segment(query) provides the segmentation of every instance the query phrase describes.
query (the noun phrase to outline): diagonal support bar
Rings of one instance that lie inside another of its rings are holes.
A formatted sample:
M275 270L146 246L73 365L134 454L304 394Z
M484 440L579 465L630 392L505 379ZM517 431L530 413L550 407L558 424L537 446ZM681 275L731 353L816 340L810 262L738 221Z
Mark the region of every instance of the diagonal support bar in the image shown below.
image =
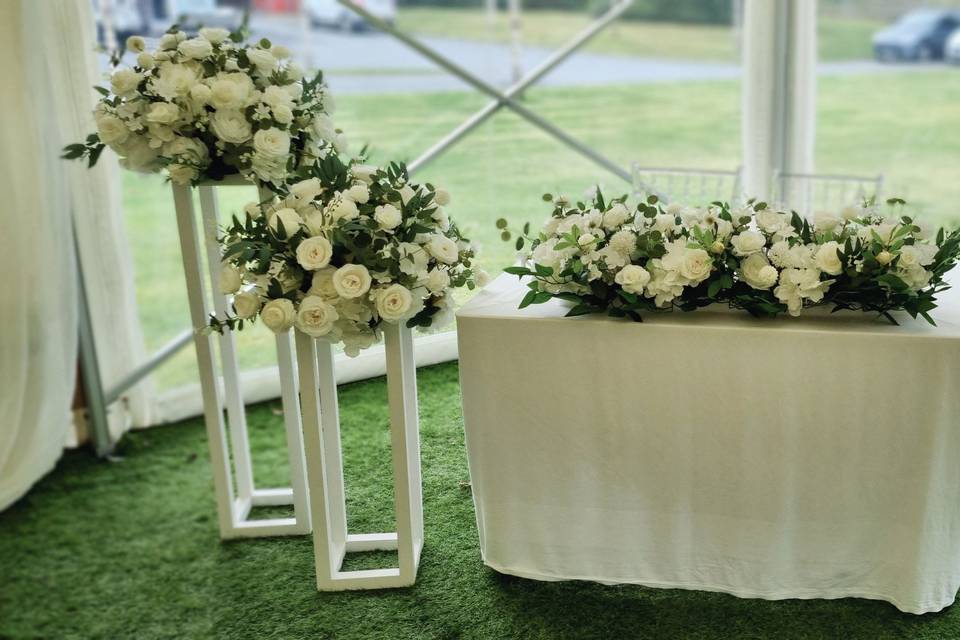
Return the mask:
M621 0L614 3L606 12L517 82L504 91L504 95L509 98L517 97L578 50L604 29L633 4L633 0ZM436 143L407 166L411 174L429 163L503 107L504 103L498 99L490 102Z
M576 139L515 100L419 41L404 33L350 0L336 0L341 4L364 18L370 23L393 36L442 68L495 100L577 152L586 157L628 182L632 181L630 173L618 164Z

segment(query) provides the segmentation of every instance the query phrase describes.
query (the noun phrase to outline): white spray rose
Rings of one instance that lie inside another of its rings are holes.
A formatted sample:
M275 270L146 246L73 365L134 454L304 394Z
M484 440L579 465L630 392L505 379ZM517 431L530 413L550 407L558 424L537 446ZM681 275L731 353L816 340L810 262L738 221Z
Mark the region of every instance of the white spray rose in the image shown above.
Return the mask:
M211 93L210 104L218 109L240 109L246 106L255 88L251 80L247 74L240 72L220 73L210 85Z
M673 232L676 228L676 219L674 215L669 213L659 213L653 219L653 228L664 235L667 235Z
M197 74L190 66L178 64L167 61L160 64L158 75L151 82L153 91L166 100L172 100L186 96L198 80Z
M268 156L277 157L285 156L289 154L290 146L290 136L288 132L275 128L271 128L258 130L253 139L254 148L257 152Z
M329 263L333 253L333 249L331 243L324 236L313 236L302 241L296 251L296 256L299 264L308 270L317 270L326 267Z
M95 116L95 121L99 137L102 142L113 147L123 144L129 137L130 131L121 119L113 115L103 112L98 112Z
M293 326L296 316L296 314L293 303L288 299L282 298L280 299L271 300L265 304L260 312L260 316L264 324L270 329L276 333L280 333L289 329Z
M155 60L153 56L146 52L141 52L136 56L137 65L144 69L148 70L153 68L155 64Z
M412 295L409 289L399 284L394 284L380 291L379 290L376 300L377 311L383 320L390 322L396 322L407 319L413 305Z
M763 209L755 214L756 221L758 226L764 233L771 234L775 234L784 230L790 228L789 219L786 215L769 209Z
M376 207L374 214L375 221L385 230L391 230L400 225L402 218L400 210L391 204L384 204Z
M625 223L630 217L630 211L624 204L617 202L608 211L603 214L602 223L603 228L610 230L616 229Z
M617 273L614 279L627 293L642 294L644 290L651 278L650 272L638 265L629 264L619 271Z
M153 102L150 106L145 117L145 121L160 124L171 124L179 120L180 114L178 107L174 104L166 102Z
M211 119L211 125L214 132L220 140L234 144L242 144L248 141L252 134L252 129L250 123L240 111L229 109L218 109Z
M330 333L339 315L335 307L319 296L307 296L301 301L295 322L297 328L304 333L313 337L322 337Z
M333 274L333 284L339 296L346 299L350 299L357 298L366 294L369 290L371 285L372 279L366 267L360 264L349 264L341 267Z
M111 87L114 93L119 96L127 97L135 92L142 78L141 74L129 68L122 68L115 71L111 76Z

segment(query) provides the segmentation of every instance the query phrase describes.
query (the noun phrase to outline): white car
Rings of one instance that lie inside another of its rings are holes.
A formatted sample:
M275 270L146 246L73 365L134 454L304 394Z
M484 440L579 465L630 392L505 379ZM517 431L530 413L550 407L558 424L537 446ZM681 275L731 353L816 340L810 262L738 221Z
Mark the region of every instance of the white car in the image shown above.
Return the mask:
M960 29L954 31L945 44L944 55L946 61L956 64L960 64Z
M304 6L312 25L317 26L323 25L336 27L344 31L358 31L368 27L367 21L358 14L352 11L335 0L306 0ZM392 25L396 18L396 0L353 0L356 4L377 17Z

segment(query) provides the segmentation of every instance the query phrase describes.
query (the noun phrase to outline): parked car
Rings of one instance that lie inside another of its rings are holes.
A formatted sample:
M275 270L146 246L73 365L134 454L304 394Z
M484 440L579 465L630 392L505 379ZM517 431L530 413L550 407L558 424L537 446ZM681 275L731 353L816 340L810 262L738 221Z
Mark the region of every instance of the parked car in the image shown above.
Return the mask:
M225 28L232 31L240 27L243 19L243 12L238 8L231 6L220 6L216 0L154 0L155 9L154 14L154 31L161 33L173 23L177 22L184 31L191 33L195 32L201 27L216 27Z
M951 35L960 25L960 11L950 10L922 9L909 12L892 25L885 28L875 34L873 38L873 46L876 59L882 62L904 60L924 61L944 58L945 43Z
M957 29L948 39L945 48L945 58L946 60L955 64L960 64L960 29Z
M352 11L335 0L306 0L304 7L313 26L329 26L338 28L344 31L359 31L369 26L364 18ZM355 0L356 4L362 7L370 13L392 25L396 18L396 0Z

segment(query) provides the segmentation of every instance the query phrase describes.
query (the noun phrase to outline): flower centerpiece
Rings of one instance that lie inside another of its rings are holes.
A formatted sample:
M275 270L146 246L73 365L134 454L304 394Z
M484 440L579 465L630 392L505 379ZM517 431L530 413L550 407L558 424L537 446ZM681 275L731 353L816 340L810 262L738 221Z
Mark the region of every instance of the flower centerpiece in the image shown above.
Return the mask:
M718 201L704 208L662 203L654 196L630 208L624 195L607 201L598 188L590 202L572 204L563 197L543 196L554 208L536 238L527 225L516 241L524 262L505 271L532 279L521 307L557 298L573 303L568 316L599 312L641 320L641 313L675 309L686 311L721 302L757 316L800 315L804 308L819 305L878 313L895 323L891 311L901 309L934 323L929 313L936 305L936 294L948 288L943 278L960 257L960 231L929 233L901 211L905 201L891 198L886 215L872 202L817 214L811 222L794 212L785 212L753 199L740 208ZM513 241L506 219L497 221L504 240Z
M395 163L381 169L358 162L346 163L331 153L309 174L282 187L280 196L265 202L250 202L241 218L235 215L222 240L223 254L222 293L233 294L234 315L209 320L212 330L241 328L258 317L275 333L295 327L310 336L342 344L351 357L378 341L382 323L404 323L409 327L443 327L452 320L452 289L459 287L476 288L487 276L472 266L474 251L444 210L451 197L446 190L410 182L405 166Z
M116 152L125 168L143 172L165 171L176 184L194 184L238 173L250 181L276 188L284 184L288 175L322 157L331 148L342 148L346 139L332 124L333 103L320 72L307 80L302 69L290 60L290 50L266 39L246 44L246 28L232 32L219 28L203 28L195 38L173 26L160 38L157 49L147 52L144 38L132 35L126 42L126 49L136 55L134 66L122 65L123 51L111 58L110 87L95 87L101 96L94 113L97 131L83 142L65 146L64 157L70 159L86 158L93 167L106 145Z

